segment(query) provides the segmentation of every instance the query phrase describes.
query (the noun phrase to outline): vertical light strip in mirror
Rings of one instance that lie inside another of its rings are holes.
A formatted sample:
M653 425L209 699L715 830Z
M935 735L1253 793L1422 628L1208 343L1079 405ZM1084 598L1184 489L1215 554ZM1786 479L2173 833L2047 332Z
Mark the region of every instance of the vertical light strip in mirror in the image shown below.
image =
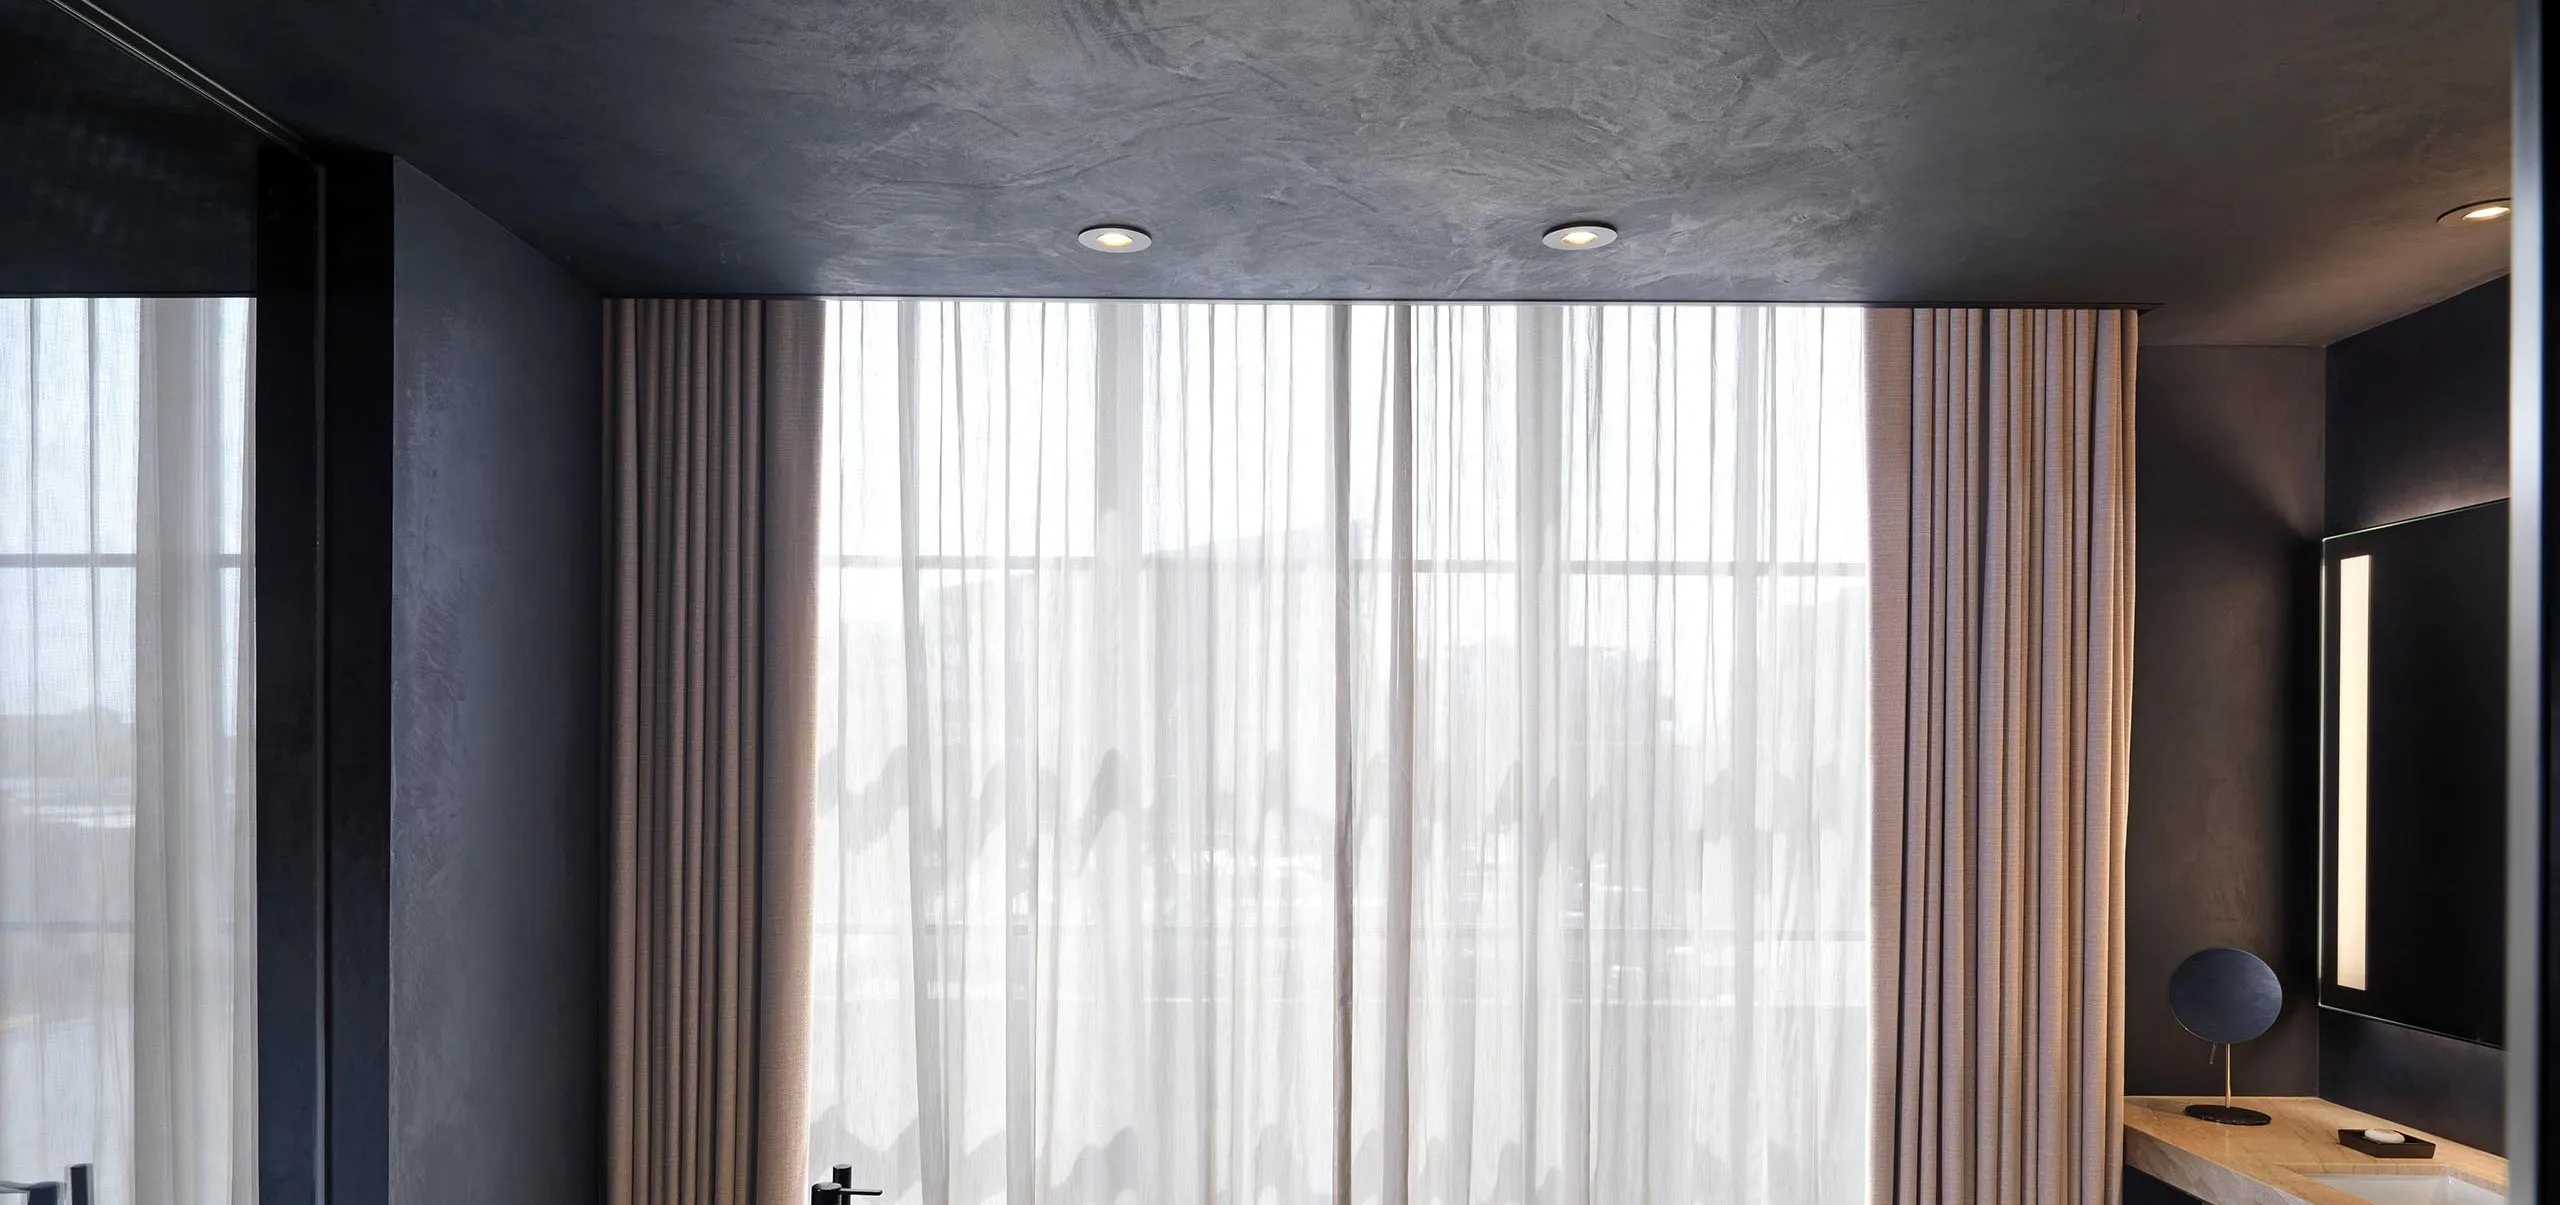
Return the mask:
M2335 886L2336 984L2343 989L2365 990L2367 981L2368 803L2371 559L2369 554L2343 558L2338 564L2337 692L2336 745L2337 857Z

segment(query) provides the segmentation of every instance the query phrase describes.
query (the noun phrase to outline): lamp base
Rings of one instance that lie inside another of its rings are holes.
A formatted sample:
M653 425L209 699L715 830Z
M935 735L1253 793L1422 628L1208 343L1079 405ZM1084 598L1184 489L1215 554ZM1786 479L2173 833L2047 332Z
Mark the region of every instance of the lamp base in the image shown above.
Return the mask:
M2184 1109L2185 1115L2218 1124L2240 1126L2264 1126L2270 1124L2270 1115L2257 1110L2229 1105L2213 1104L2191 1104Z

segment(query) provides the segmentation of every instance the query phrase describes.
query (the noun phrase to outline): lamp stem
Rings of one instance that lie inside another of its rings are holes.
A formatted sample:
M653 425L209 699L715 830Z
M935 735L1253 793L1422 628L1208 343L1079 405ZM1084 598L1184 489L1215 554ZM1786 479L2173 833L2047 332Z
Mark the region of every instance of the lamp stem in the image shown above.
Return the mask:
M2224 1047L2225 1087L2225 1097L2224 1104L2227 1110L2232 1104L2232 1062L2233 1048L2231 1044L2225 1042Z

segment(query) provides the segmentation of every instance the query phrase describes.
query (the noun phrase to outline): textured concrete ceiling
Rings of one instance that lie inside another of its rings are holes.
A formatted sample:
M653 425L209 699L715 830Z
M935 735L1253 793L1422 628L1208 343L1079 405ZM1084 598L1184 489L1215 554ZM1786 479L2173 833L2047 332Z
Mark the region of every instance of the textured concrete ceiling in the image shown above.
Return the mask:
M314 135L400 153L599 286L612 291L1272 298L1830 300L2159 304L2147 336L2183 342L2327 342L2501 273L2505 230L2442 230L2431 219L2447 206L2507 191L2509 0L1544 0L107 0L119 14L248 98ZM1111 258L1077 248L1073 231L1099 219L1138 223L1159 239L1148 254ZM1607 250L1565 255L1538 245L1542 228L1573 217L1615 221L1626 236Z

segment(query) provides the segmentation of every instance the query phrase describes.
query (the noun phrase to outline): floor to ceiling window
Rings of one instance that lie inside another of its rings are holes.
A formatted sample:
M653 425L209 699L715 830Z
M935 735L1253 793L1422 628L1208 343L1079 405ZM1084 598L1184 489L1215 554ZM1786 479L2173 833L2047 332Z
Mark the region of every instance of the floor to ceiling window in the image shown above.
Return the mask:
M831 317L810 1158L909 1201L1827 1202L1864 1200L1867 1126L1868 650L1862 323L1856 311L1771 307L845 302Z
M65 1181L73 1165L91 1166L101 1203L254 1201L252 684L246 498L252 303L245 299L0 299L0 641L0 873L0 1180Z

